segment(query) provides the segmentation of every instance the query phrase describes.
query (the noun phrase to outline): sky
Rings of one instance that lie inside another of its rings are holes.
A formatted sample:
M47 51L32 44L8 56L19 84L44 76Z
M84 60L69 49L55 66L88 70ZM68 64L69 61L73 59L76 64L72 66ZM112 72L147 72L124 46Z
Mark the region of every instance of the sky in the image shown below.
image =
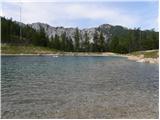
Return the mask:
M38 0L40 1L32 0L4 0L6 1L2 1L1 8L2 6L1 16L5 16L7 18L12 18L13 20L20 21L27 24L29 23L33 23L37 22L46 23L52 26L74 27L85 28L94 27L98 26L102 24L121 25L128 28L135 28L139 27L143 30L146 29L150 29L154 28L157 32L158 30L158 4L159 6L158 0L122 0L111 0L77 0L76 2L72 0L51 0L44 0Z

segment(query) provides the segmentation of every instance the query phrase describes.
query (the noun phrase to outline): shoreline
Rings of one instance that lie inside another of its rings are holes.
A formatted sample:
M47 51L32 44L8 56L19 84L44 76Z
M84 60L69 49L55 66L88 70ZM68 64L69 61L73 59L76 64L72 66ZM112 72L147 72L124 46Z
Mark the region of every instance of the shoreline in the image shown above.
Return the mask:
M56 52L58 53L44 54L46 53L40 54L3 54L2 52L1 56L51 56L55 57L62 56L111 56L124 57L128 59L129 60L138 62L143 63L159 64L159 57L157 58L145 58L144 55L140 55L136 56L137 55L120 54L109 52L97 53L93 53L77 52Z
M47 54L43 53L37 54L39 53L35 54L3 54L2 52L1 56L119 56L115 53L108 52L106 53L107 52L103 53L92 53L78 52L56 52L58 53L53 53Z
M143 58L145 57L141 55L139 56L127 55L129 56L126 56L128 59L129 60L135 61L141 63L148 63L155 64L159 64L159 57L157 58Z

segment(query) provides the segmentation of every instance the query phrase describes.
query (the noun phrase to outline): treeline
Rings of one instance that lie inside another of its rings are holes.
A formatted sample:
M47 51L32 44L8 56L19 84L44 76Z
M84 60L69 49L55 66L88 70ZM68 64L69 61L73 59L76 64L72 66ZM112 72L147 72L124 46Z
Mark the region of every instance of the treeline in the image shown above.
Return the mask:
M12 21L12 19L7 19L3 17L1 17L1 43L5 43L15 45L28 45L32 44L32 45L48 47L53 48L59 50L68 51L72 51L76 50L74 48L73 42L71 38L66 37L66 33L62 34L61 36L55 35L54 39L53 36L49 39L47 35L45 33L44 29L41 27L39 31L37 31L29 26L27 25L22 24L15 21Z
M135 30L130 29L126 29L120 26L116 26L111 28L109 32L112 35L107 39L109 40L105 40L104 35L105 31L100 30L102 29L97 29L94 34L93 37L93 42L90 42L90 40L87 32L85 32L83 41L82 36L79 29L77 27L74 34L74 38L68 37L66 33L67 32L65 32L60 35L51 36L50 38L46 35L44 30L41 26L39 31L37 31L29 26L16 22L11 19L7 19L3 17L1 17L1 42L4 43L20 45L25 45L32 44L38 46L42 46L52 48L63 51L68 51L77 52L81 51L86 52L101 52L108 51L120 53L127 53L135 51L153 49L158 49L159 47L159 33L152 30L141 31L140 28L134 29Z
M90 43L89 40L89 38L87 32L85 34L85 40L83 41L81 41L81 35L78 28L76 28L75 34L73 39L75 39L74 43L72 39L72 38L67 36L65 31L62 35L59 35L51 36L51 38L48 38L48 37L45 33L43 28L41 27L39 31L34 30L34 29L27 25L19 25L22 24L15 21L12 21L12 19L7 19L3 17L1 17L1 23L2 33L1 38L2 36L1 42L4 43L20 45L25 45L32 44L34 45L48 47L63 51L75 51L77 52L81 51L86 52L90 51L91 52L100 52L105 51L105 43L102 31L99 36L98 32L96 32L94 36L94 43Z
M3 17L1 17L1 41L2 43L6 43L20 45L24 45L33 44L39 46L47 46L48 44L49 39L46 35L43 28L39 28L41 29L38 31L34 30L34 29L27 25L25 25L21 23L15 22L17 21L12 21L12 19L7 19Z
M84 38L83 42L81 39L81 35L78 28L77 27L74 35L74 38L72 38L76 41L73 42L71 37L67 37L65 32L61 35L60 36L56 35L55 36L55 37L52 36L50 40L49 47L51 47L59 50L66 51L85 52L101 52L105 51L105 45L106 45L104 37L102 32L101 31L100 35L96 32L93 39L94 43L90 43L89 40L89 38L87 32L85 32Z
M141 28L135 28L134 30L130 29L124 29L120 28L119 31L111 31L113 35L112 36L110 40L108 45L109 47L109 51L120 53L129 53L134 51L149 50L154 49L158 49L159 47L159 32L155 32L154 29L150 30L147 30L143 31L139 29Z

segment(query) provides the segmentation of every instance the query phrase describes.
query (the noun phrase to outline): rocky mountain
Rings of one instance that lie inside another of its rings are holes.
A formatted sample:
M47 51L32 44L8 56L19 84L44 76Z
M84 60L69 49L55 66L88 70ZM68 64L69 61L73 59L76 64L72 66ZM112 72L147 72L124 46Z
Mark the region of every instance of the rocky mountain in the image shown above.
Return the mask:
M69 37L71 37L73 41L75 41L74 38L75 33L76 29L77 28L71 28L57 27L53 27L47 24L41 23L37 22L39 23L33 23L28 26L31 26L33 29L40 30L40 28L43 28L45 32L48 36L50 39L52 35L54 38L56 34L60 36L62 34L65 32L66 32L66 36ZM79 29L80 37L80 41L84 41L85 37L83 36L85 36L85 32L87 32L89 39L90 43L94 42L93 41L93 37L95 32L99 33L100 35L100 31L103 32L104 37L106 42L107 42L112 35L112 31L113 31L115 27L116 27L118 26L114 26L107 24L103 24L97 27L87 28L83 29ZM122 29L126 29L124 28L122 27Z
M129 29L122 26L115 26L107 24L103 24L97 27L88 28L82 29L75 28L53 27L47 24L42 23L24 24L20 22L16 21L12 21L12 19L7 19L3 17L1 18L2 34L1 32L2 36L1 42L6 44L23 45L29 45L42 46L50 48L57 49L56 50L77 52L81 51L90 52L99 52L108 51L120 53L129 53L135 51L145 50L158 49L159 47L159 32L154 31L154 29L150 30L142 30L139 28ZM47 39L52 37L53 35L53 39Z

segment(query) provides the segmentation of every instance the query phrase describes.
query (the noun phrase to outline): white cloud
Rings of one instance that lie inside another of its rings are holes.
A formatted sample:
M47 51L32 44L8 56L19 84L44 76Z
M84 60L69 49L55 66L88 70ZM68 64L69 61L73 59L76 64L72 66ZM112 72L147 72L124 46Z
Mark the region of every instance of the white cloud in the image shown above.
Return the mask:
M2 3L2 9L1 16L5 16L11 18L11 17L15 19L16 20L20 20L20 10L19 3Z
M57 24L63 25L63 23L67 24L67 21L69 24L71 20L72 21L82 19L87 19L91 21L94 20L96 21L101 20L108 22L111 24L120 24L126 26L131 26L135 24L138 20L134 17L127 14L124 14L124 11L107 7L102 5L91 4L79 3L60 3L62 4L56 3L40 3L36 2L36 3L31 2L29 3L22 3L22 21L26 23L37 22L42 22L49 23L53 25L59 25ZM10 10L8 9L8 11L12 11ZM18 11L14 12L17 13L17 12Z
M138 22L138 19L132 15L132 16L128 14L125 14L124 11L123 11L119 9L107 7L105 5L105 7L101 5L101 6L95 4L93 5L86 4L88 5L73 4L73 5L68 6L65 10L68 15L70 15L71 18L76 19L84 18L94 20L105 20L111 23L112 24L120 24L128 26L132 25Z
M64 3L66 2L61 3L53 2L23 2L22 5L22 22L27 23L40 22L47 23L53 26L66 26L64 27L73 26L80 26L78 25L83 24L85 23L81 21L83 20L86 21L85 26L87 27L87 23L91 22L97 24L97 21L102 21L104 25L106 23L116 25L121 25L132 28L136 26L142 20L137 15L131 14L123 9L122 9L107 5L108 4L103 5L103 3L99 4L98 4L94 2L89 3L83 2L70 2ZM19 14L18 9L12 9L8 8L10 9L5 9L5 11L1 11L6 15L4 16L9 16L14 18L14 19L19 20L19 17L17 17ZM20 4L18 3L10 3L10 5L17 6Z

